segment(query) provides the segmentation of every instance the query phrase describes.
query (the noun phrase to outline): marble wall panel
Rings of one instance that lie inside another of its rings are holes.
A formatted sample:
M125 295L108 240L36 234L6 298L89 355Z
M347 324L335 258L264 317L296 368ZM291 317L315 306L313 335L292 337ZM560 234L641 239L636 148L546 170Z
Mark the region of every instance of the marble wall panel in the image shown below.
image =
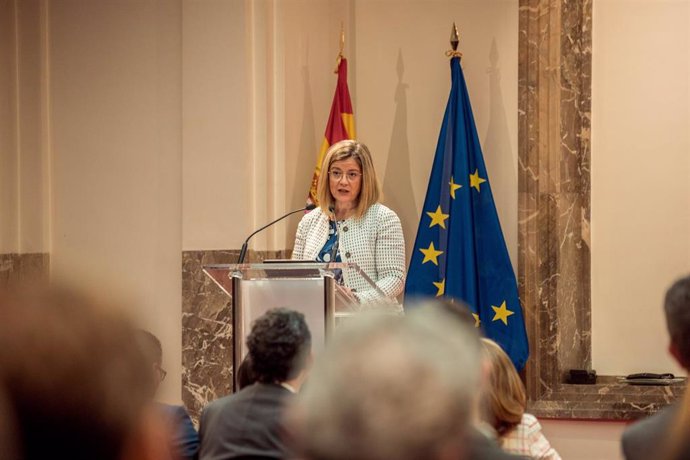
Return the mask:
M520 0L519 15L518 147L519 154L518 209L518 279L526 320L531 353L526 370L526 381L531 411L542 417L598 419L629 419L647 415L671 403L682 394L685 384L648 387L631 386L620 382L616 376L600 376L597 385L568 385L566 379L569 369L591 369L590 208L592 12L592 0Z
M49 255L46 253L41 253L19 254L14 253L10 254L0 254L0 288L11 286L23 283L26 284L38 283L42 284L48 282L49 272Z
M237 263L240 250L202 250L200 251L184 251L182 255L182 399L193 418L197 419L202 409L208 402L231 393L233 376L232 361L233 346L231 298L214 283L202 270L204 265ZM247 262L257 262L274 258L289 258L290 251L250 251L247 255Z
M564 381L568 368L587 368L591 366L590 314L589 227L590 206L589 161L590 155L589 142L591 79L591 3L587 1L574 2L537 0L522 0L520 4L519 75L519 245L518 268L522 298L528 318L527 325L532 351L527 373L528 390L533 400L550 393L553 385Z

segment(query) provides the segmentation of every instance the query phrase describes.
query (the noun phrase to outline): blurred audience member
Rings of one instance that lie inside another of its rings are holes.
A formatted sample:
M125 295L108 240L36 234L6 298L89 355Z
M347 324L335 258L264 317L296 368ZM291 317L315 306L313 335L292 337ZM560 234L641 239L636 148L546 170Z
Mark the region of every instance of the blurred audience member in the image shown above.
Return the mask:
M16 415L16 439L21 458L25 460L61 458L76 460L156 460L164 458L165 452L160 446L164 431L148 404L151 390L145 361L135 339L135 330L119 310L105 308L71 292L60 290L35 290L31 292L0 292L0 384L6 391L10 408Z
M477 391L480 371L479 346L475 330L440 309L419 309L403 317L386 315L361 317L352 320L342 328L316 364L309 381L289 415L290 426L298 456L311 460L344 460L348 459L377 460L458 459L467 458L467 439L472 417L474 395Z
M195 458L199 448L199 439L198 434L188 413L184 406L180 406L156 403L168 426L171 434L170 447L175 459L186 460ZM161 344L158 338L150 332L143 330L139 330L137 336L140 345L149 366L149 374L152 384L152 400L165 377L167 373L162 367L163 353Z
M469 434L467 446L467 458L474 460L506 460L523 458L504 452L499 445L495 433L492 428L487 429L486 423L482 421L481 414L482 393L478 391L473 402L473 422ZM476 325L477 323L469 307L463 302L456 299L439 299L428 304L425 308L440 308L453 316L467 327L477 330L477 334L468 335L476 341L476 348L480 348L480 332ZM481 387L488 383L488 375L491 365L485 358L482 364L483 369ZM465 333L469 332L466 327Z
M0 386L0 458L9 460L18 459L19 457L16 447L17 442L15 430L15 425L14 414L11 410L5 394L4 389Z
M498 344L488 339L482 338L484 354L490 364L489 379L489 385L486 390L487 414L487 421L497 433L499 444L507 452L535 459L554 460L559 460L560 456L550 444L541 431L541 426L535 416L525 412L526 402L526 394L523 383L509 357Z
M690 459L690 440L688 436L690 432L690 390L686 387L684 395L681 401L677 403L677 409L672 421L669 425L669 430L664 439L663 443L659 448L659 453L657 457L661 460L685 460Z
M451 298L440 298L433 301L425 303L424 308L440 308L468 326L477 330L476 337L478 341L479 338L480 331L476 326L476 321L469 307L464 302Z
M251 360L247 354L238 368L237 373L237 378L238 386L240 390L255 383L256 381L251 365Z
M311 361L311 335L303 315L295 311L280 308L269 311L255 321L247 340L248 353L256 383L248 386L236 393L210 403L202 413L200 427L201 448L199 457L203 460L213 460L247 458L283 458L287 456L282 419L285 405L301 387Z
M626 429L622 438L622 447L625 458L631 460L655 458L668 448L673 452L683 448L679 439L671 439L670 433L674 431L673 425L682 426L683 422L674 422L675 418L685 419L683 413L686 409L678 411L679 404L675 404L652 416L636 423ZM678 363L686 371L690 369L690 275L675 282L667 291L664 304L666 322L670 340L668 348L669 352ZM683 440L687 439L687 431L681 435ZM675 458L677 452L669 454L669 458ZM690 428L689 422L685 428Z

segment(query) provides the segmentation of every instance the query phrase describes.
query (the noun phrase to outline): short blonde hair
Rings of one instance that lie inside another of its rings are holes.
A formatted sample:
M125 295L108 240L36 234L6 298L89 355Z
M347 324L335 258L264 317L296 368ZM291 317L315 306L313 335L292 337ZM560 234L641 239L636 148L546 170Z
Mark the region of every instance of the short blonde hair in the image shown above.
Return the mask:
M526 394L524 386L511 360L497 343L485 338L481 338L485 356L491 364L490 379L490 385L485 396L489 418L492 425L496 430L500 438L519 424L525 411L526 401Z
M379 200L380 191L371 155L366 145L354 140L343 140L331 146L327 152L322 166L317 188L317 196L321 210L328 213L330 208L335 206L335 200L330 191L329 182L329 173L332 163L350 158L354 158L361 168L362 180L357 206L354 214L356 218L362 217L370 207Z

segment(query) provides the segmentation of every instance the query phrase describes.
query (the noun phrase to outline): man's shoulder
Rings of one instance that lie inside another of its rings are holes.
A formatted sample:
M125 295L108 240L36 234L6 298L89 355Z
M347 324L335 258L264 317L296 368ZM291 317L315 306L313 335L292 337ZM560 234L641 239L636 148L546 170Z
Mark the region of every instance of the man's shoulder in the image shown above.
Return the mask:
M172 419L178 419L188 417L188 413L186 408L182 405L174 405L163 403L158 403L160 410L168 417Z
M219 398L212 401L207 404L203 412L208 415L217 413L221 411L226 407L235 404L237 400L241 398L240 392L236 392Z
M663 434L668 426L672 422L678 407L674 405L666 408L649 417L640 420L627 427L623 435L623 439L636 437L659 433Z
M627 459L642 458L645 456L644 452L656 451L668 431L668 428L672 422L677 411L677 406L673 405L666 408L651 416L638 421L627 427L622 436L622 446Z
M207 411L223 411L236 405L245 403L247 401L266 396L274 395L278 397L290 396L290 391L279 385L273 384L267 384L255 383L233 394L215 400L207 405Z
M280 399L288 398L293 396L292 392L285 387L279 384L274 384L256 383L247 388L248 392L248 396L255 398L260 397L274 397Z

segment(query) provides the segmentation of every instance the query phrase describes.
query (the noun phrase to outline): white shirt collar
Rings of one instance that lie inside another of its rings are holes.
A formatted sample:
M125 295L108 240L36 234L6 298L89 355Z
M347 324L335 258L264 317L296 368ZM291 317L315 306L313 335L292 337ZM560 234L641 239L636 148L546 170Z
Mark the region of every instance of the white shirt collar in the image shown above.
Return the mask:
M279 384L289 391L294 394L297 394L297 392L295 388L287 383L283 382Z

